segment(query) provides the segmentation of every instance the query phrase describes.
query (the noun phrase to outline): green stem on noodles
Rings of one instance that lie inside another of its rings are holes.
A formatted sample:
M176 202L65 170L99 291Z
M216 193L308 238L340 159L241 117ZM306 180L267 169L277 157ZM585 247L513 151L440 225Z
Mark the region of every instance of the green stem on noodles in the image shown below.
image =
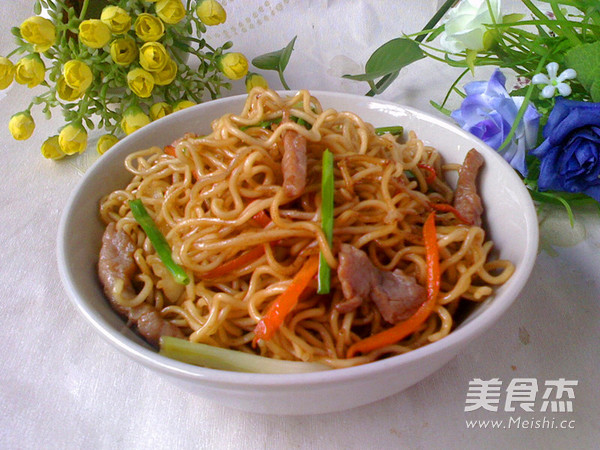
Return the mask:
M288 361L269 358L234 350L220 348L204 344L191 342L183 339L163 335L160 339L160 354L167 357L191 364L213 369L257 373L283 374L313 372L327 370L332 368L323 364L298 361Z
M377 135L381 135L387 133L389 133L393 135L402 135L404 132L404 128L401 126L390 126L388 127L381 127L375 128L375 132Z
M188 284L190 280L187 274L181 266L174 262L171 249L166 239L148 213L140 199L129 200L129 204L134 218L142 228L152 244L161 260L165 266L173 276L176 282L184 285Z
M332 243L334 220L334 161L333 154L327 149L323 152L322 161L321 217L322 224L321 225L329 246L331 247ZM331 269L321 251L319 263L318 278L318 288L317 292L320 294L329 294L331 287Z

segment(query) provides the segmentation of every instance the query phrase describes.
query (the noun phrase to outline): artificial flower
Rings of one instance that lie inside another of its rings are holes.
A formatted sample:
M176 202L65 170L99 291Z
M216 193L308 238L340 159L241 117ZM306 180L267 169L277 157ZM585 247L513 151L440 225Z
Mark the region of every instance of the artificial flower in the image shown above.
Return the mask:
M14 79L15 67L13 63L8 58L4 57L0 57L0 90L5 89L12 83Z
M195 105L197 104L193 102L188 100L181 100L175 104L173 108L173 112L176 112L190 107Z
M89 19L81 22L79 26L79 40L85 45L91 48L101 48L108 44L111 38L111 30L105 23L98 19Z
M569 96L572 91L568 83L565 83L566 80L574 79L577 75L576 71L570 68L565 70L559 75L558 74L559 65L555 62L551 62L546 67L548 75L541 73L536 74L531 80L533 84L546 85L542 90L541 96L545 98L553 98L557 90L561 96Z
M196 9L196 13L198 17L204 24L209 26L213 26L221 24L225 22L227 17L226 12L220 3L215 0L203 0L198 3Z
M585 102L569 100L558 97L545 125L543 131L544 140L540 146L531 152L535 156L541 161L538 187L541 191L552 190L573 193L583 193L600 202L600 103Z
M150 118L143 111L139 106L131 106L125 110L121 123L121 127L124 132L128 135L136 131L146 125L150 123Z
M122 34L127 32L131 27L131 16L127 12L127 11L120 7L110 5L112 6L106 6L102 11L100 19L103 22L108 26L112 33L117 34Z
M26 56L18 61L15 68L14 78L17 83L25 85L30 88L37 86L45 79L45 66L40 57L36 54L32 54L27 56Z
M268 83L266 79L261 75L253 72L249 72L246 77L245 82L246 91L249 93L254 87L260 87L268 90Z
M66 156L60 147L59 140L59 135L55 135L50 137L44 141L41 147L41 152L44 157L48 159L52 159L57 160L62 158Z
M445 27L440 37L440 45L447 51L451 53L459 53L466 50L470 50L479 51L484 49L484 36L487 30L486 24L492 24L500 17L501 11L501 4L500 0L462 0L455 6L449 10L444 21Z
M110 54L113 61L120 66L126 66L134 62L138 57L138 48L135 40L129 37L114 39L110 46Z
M186 12L185 8L180 0L160 0L156 2L155 9L157 15L161 19L166 23L171 24L176 24L180 22L185 16Z
M67 155L71 155L85 151L87 144L88 135L84 127L80 124L76 123L72 123L67 125L61 129L58 138L60 149Z
M35 128L35 123L29 112L25 111L14 114L11 118L9 122L9 130L14 139L19 140L27 140L32 135Z
M468 83L465 87L466 96L459 109L454 111L451 115L461 127L482 140L496 150L499 150L509 133L524 99L517 96L510 96L505 88L506 78L498 68L491 76L489 81L477 81ZM532 105L528 105L523 119L518 125L511 141L506 147L499 151L510 164L523 175L528 174L525 159L526 152L536 145L540 114Z
M246 58L243 54L236 52L224 53L218 60L218 67L226 77L233 80L237 80L243 78L248 72L248 62Z
M67 84L65 77L61 75L56 83L56 92L59 98L65 101L70 102L75 101L83 95L83 92L73 88Z
M147 42L139 49L139 61L142 68L149 72L159 72L164 68L170 59L166 49L160 42Z
M150 107L149 114L152 121L162 118L173 112L172 107L168 103L164 102L159 102L154 104Z
M93 74L91 68L85 63L79 60L71 60L66 62L63 68L63 74L66 84L74 90L80 93L86 92L93 80Z
M127 73L127 82L129 87L138 97L143 98L151 97L150 96L154 87L154 81L153 77L150 73L145 70L140 68L136 68Z
M98 154L102 155L116 144L120 140L115 135L111 134L105 134L99 138L96 148Z
M161 19L153 15L146 13L142 13L135 19L134 28L135 32L138 37L145 42L157 41L165 34L165 26Z
M169 85L175 78L177 74L178 70L177 63L171 59L169 59L163 69L157 72L152 72L155 84L162 86Z
M34 16L27 19L21 24L20 33L24 40L34 45L34 50L37 52L44 52L50 48L55 43L56 37L56 28L50 20L39 16Z

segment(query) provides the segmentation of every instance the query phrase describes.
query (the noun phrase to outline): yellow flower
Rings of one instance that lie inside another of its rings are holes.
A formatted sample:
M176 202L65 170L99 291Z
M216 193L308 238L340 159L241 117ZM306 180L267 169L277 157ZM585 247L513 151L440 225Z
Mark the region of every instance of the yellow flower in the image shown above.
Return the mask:
M27 140L32 134L35 128L35 124L29 112L25 111L13 115L9 122L9 130L14 139L19 140Z
M15 66L8 58L4 57L0 57L0 90L5 89L13 82L15 70Z
M235 52L224 54L220 57L217 64L222 73L228 78L234 80L240 79L246 75L248 71L248 62L246 58L243 54Z
M87 132L81 124L72 123L67 125L61 129L58 138L60 148L66 155L71 155L84 152L87 146Z
M166 116L172 112L172 107L165 102L160 102L152 105L149 111L151 121L154 121L161 118Z
M166 49L160 42L146 42L140 49L139 60L141 65L146 71L153 72L159 72L164 68L170 59Z
M151 74L145 70L140 68L137 68L130 71L127 75L127 82L129 87L138 97L145 98L149 97L152 93L154 86L154 80Z
M147 13L142 13L135 19L134 28L135 32L138 37L145 42L158 41L164 34L165 30L164 23L157 17Z
M66 62L63 68L63 74L66 84L73 89L81 93L85 92L89 87L93 80L93 76L92 71L86 63L78 60L71 60Z
M178 70L177 65L171 58L165 66L161 71L152 73L154 80L155 84L162 86L169 85L175 78Z
M185 8L180 0L159 0L155 6L156 13L165 23L172 24L176 24L182 20L185 16L186 12Z
M146 125L150 123L150 118L142 110L139 106L134 106L127 108L123 114L123 118L121 122L121 127L126 134L128 135L136 131Z
M173 112L176 112L187 108L193 106L197 104L193 102L188 100L181 100L174 105Z
M257 73L249 72L246 77L245 81L246 91L249 93L252 89L256 87L260 87L268 90L268 83L264 77Z
M34 50L37 52L44 52L50 48L55 43L56 37L56 29L53 23L48 19L38 16L34 16L27 19L21 24L20 33L24 40L34 45Z
M83 95L83 91L79 91L75 89L68 85L66 81L64 76L60 76L56 84L56 90L59 97L63 100L71 102L79 98Z
M215 0L201 0L196 8L196 13L199 19L206 25L212 26L221 24L226 21L226 12L220 3Z
M122 34L127 32L131 27L131 18L127 12L127 11L117 6L106 6L102 11L100 19L103 23L105 23L114 34Z
M138 56L138 48L136 43L134 39L127 37L115 39L110 46L110 52L112 60L117 64L121 66L126 66L130 64L136 60Z
M98 19L88 19L80 23L79 28L79 40L85 45L91 48L101 48L108 44L111 38L111 30L105 23Z
M30 88L37 86L44 80L45 74L45 66L40 57L36 53L25 57L18 61L15 70L14 78L17 83L26 85Z
M119 140L117 137L111 134L105 134L99 138L96 149L97 149L98 154L102 155L118 142Z
M66 156L60 147L59 140L59 135L49 137L42 145L41 148L41 152L44 157L48 159L53 159L55 160L60 159Z

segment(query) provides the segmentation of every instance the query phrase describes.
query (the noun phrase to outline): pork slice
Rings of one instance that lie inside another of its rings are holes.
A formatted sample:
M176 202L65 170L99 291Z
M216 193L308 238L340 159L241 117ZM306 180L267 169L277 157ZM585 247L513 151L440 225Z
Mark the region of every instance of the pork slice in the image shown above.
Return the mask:
M297 197L303 194L306 185L307 165L307 142L306 138L295 130L286 130L282 135L283 145L282 170L284 179L283 184L284 191L288 197ZM284 111L282 123L290 122L288 111Z
M133 299L136 295L131 280L138 270L133 256L136 248L128 234L119 229L111 221L103 234L98 266L98 274L106 295L113 309L128 320L130 326L136 326L140 335L153 345L157 345L161 335L166 335L184 338L183 334L179 328L162 318L157 310L152 305L144 304L133 307L128 307L121 304L115 293L116 283L123 282L121 297L125 299Z
M342 244L338 255L339 259L337 272L345 299L343 303L337 304L336 309L341 313L347 313L356 309L362 304L364 299L368 299L371 287L375 282L375 268L369 260L366 253L349 244Z
M127 233L117 230L115 223L111 222L106 228L102 238L102 246L100 252L98 266L98 274L106 295L114 309L122 315L127 316L129 309L123 306L118 302L114 292L114 288L120 279L123 283L123 288L120 296L126 299L133 299L136 295L130 280L138 270L133 255L136 247Z
M370 296L373 301L386 321L393 324L407 319L412 316L426 299L426 289L417 283L414 277L406 275L400 269L396 269L392 272L379 271L381 276L377 284L373 286Z
M484 158L475 149L471 149L466 156L463 164L459 172L457 187L455 193L453 205L462 216L471 223L478 226L481 226L481 216L483 212L483 207L481 199L477 191L476 180L480 169L484 162Z
M340 313L350 312L356 309L365 301L370 300L375 304L385 321L393 324L406 319L415 313L418 308L426 299L426 289L418 284L414 278L403 273L400 269L396 269L392 272L383 271L374 266L365 252L348 244L342 244L339 254L338 275L345 301L335 306Z

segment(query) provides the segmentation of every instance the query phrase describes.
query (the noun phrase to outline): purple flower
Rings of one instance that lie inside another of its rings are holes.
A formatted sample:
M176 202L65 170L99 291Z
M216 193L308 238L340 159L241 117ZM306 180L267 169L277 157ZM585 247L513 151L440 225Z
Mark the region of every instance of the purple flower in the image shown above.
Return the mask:
M453 111L451 115L461 127L482 140L497 151L508 135L523 101L523 97L511 97L506 90L505 86L506 78L497 68L488 81L477 81L468 83L465 87L466 96L461 105L460 109ZM527 168L524 155L536 145L540 113L530 104L527 108L523 118L519 124L510 143L499 152L511 165L523 175L527 175Z
M558 97L543 130L544 143L530 153L541 159L540 173L537 187L541 190L556 190L574 193L583 193L600 202L600 103L573 101Z

